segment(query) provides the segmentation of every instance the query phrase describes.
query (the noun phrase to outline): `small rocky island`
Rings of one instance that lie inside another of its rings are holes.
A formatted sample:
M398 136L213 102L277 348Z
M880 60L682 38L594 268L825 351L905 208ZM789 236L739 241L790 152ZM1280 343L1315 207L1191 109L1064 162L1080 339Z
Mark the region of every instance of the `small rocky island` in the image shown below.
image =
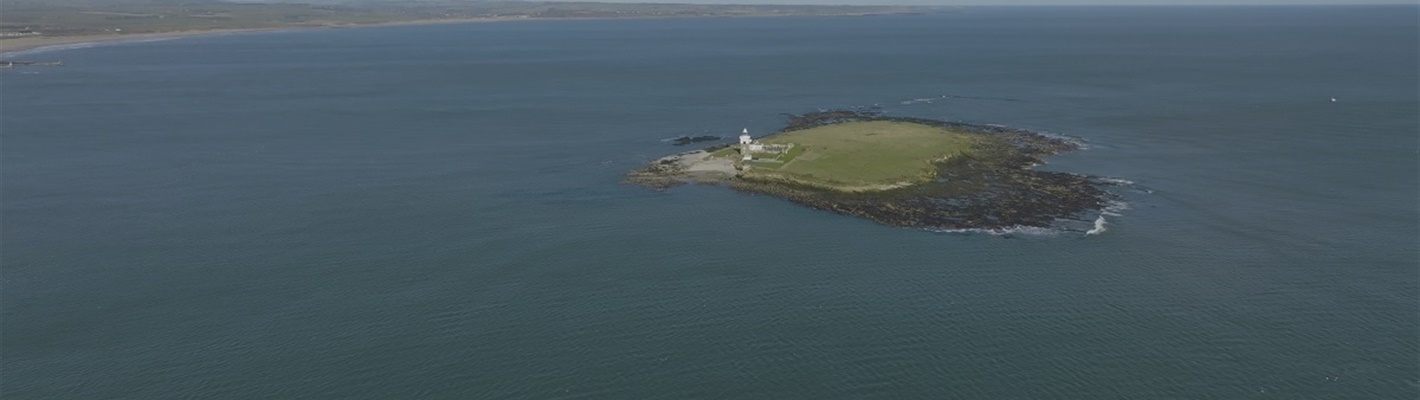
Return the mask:
M661 158L629 173L627 181L662 190L685 183L722 184L741 191L777 196L808 207L862 217L889 225L937 230L983 229L996 230L1024 227L1061 227L1061 222L1087 221L1109 201L1112 195L1102 188L1110 183L1097 178L1071 173L1034 170L1044 157L1078 149L1079 143L1026 130L1003 127L890 116L864 111L824 111L792 116L784 129L754 141L747 132L736 142Z

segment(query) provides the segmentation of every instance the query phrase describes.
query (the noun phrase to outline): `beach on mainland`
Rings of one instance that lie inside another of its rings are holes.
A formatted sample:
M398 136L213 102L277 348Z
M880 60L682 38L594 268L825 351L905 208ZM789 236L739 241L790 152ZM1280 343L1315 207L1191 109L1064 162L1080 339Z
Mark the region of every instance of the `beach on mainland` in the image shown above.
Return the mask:
M497 22L535 19L533 18L475 18L396 21L361 24L351 24L347 23L277 27L221 29L200 29L145 33L117 33L65 36L34 36L0 39L0 57L15 53L52 48L57 49L73 45L152 41L202 36L262 32L273 32L313 29L394 26L451 24Z
M298 3L234 3L211 0L196 0L192 3L174 4L153 3L136 0L93 1L89 0L64 0L50 1L16 0L0 16L0 56L50 47L61 49L83 44L159 40L205 35L306 29L473 23L529 20L564 20L798 16L860 16L927 12L933 8L892 6L828 6L810 5L776 6L749 5L528 2L377 4L336 7Z

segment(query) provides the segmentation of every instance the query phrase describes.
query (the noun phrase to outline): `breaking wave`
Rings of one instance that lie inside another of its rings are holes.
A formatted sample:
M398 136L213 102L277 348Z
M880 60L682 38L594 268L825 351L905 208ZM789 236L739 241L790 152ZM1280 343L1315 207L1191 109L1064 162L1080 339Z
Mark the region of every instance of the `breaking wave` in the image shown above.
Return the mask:
M1106 206L1102 210L1102 215L1113 216L1122 216L1123 211L1131 209L1128 203L1121 201L1113 200L1106 203Z
M1029 132L1046 137L1065 141L1073 145L1078 147L1079 150L1090 150L1091 148L1087 141L1079 137L1049 132L1050 131L1032 130Z
M1093 235L1097 235L1103 233L1107 231L1107 221L1104 214L1097 217L1094 223L1094 227L1085 233L1086 236Z
M947 99L981 100L1015 102L1021 102L1022 100L1014 98L996 97L974 96L948 95L939 95L941 96L931 97L916 98L899 102L902 105L908 105L924 103L932 103L936 100Z
M928 231L940 233L983 233L995 236L1025 235L1036 236L1055 236L1066 231L1058 228L1026 226L1012 226L1014 227L996 228L970 228L948 229L935 229L927 228Z
M1133 181L1119 178L1105 177L1101 177L1097 178L1097 181L1102 184L1125 187L1134 191L1141 192L1147 194L1151 194L1155 192L1155 190L1146 186L1140 185Z
M1112 200L1107 202L1093 223L1093 227L1084 233L1085 236L1099 235L1108 231L1109 220L1105 217L1119 217L1123 215L1123 212L1130 209L1129 204L1123 201Z
M1118 178L1105 177L1098 179L1102 182L1109 184L1123 186L1134 185L1135 183L1134 181Z
M934 98L919 98L903 101L899 103L903 105L908 105L922 103L930 103L937 99L939 99L942 97L938 97Z

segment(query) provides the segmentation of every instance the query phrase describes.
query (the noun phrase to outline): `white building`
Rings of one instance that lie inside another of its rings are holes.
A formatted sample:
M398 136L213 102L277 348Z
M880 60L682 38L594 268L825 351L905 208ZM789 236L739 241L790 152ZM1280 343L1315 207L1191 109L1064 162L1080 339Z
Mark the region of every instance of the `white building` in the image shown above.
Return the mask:
M742 160L747 161L752 160L752 155L753 147L758 144L754 142L746 127L739 137L739 141L741 148ZM762 145L760 145L761 149Z

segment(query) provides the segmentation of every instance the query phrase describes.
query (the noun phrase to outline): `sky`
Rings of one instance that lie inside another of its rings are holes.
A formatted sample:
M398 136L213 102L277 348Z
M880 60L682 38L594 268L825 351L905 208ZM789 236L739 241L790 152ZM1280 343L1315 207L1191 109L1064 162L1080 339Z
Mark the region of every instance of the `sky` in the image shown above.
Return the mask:
M1272 4L1276 5L1297 4L1320 5L1375 4L1420 4L1420 0L913 0L915 4L991 5L1186 5L1263 5ZM868 4L878 2L891 3L891 0L857 0L856 2Z
M958 5L1132 5L1138 6L1145 5L1355 5L1378 4L1404 4L1415 5L1420 4L1420 0L600 0L616 2L707 3L770 4L845 4L868 5L941 5L945 6Z
M1065 6L1072 5L1122 5L1137 6L1160 5L1368 5L1379 4L1420 5L1420 0L526 0L530 1L590 1L628 3L690 3L713 4L841 4L864 5L897 5L972 6L993 5L1008 6L1031 5ZM316 3L417 2L419 0L225 0L237 2L272 2ZM461 0L428 0L439 2L456 2Z
M1420 0L527 0L531 1L590 1L628 3L688 3L711 4L835 4L858 5L916 5L939 6L979 6L988 5L1011 6L1034 5L1060 6L1079 5L1118 5L1133 6L1166 5L1360 5L1382 4L1420 5ZM240 2L263 2L278 1L302 3L389 2L399 2L408 0L226 0Z
M593 1L618 2L691 3L734 4L842 4L865 5L939 5L943 6L966 5L999 5L1003 6L1028 5L1132 5L1136 6L1149 5L1358 5L1381 4L1403 4L1415 5L1420 4L1420 0L591 0Z

